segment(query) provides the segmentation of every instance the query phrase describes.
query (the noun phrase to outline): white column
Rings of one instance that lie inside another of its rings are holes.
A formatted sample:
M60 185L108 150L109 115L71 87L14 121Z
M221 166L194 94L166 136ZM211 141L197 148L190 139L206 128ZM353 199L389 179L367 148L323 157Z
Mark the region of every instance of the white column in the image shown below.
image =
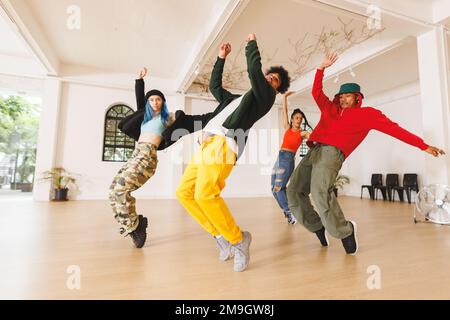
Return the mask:
M39 178L43 172L52 168L55 164L57 150L58 134L59 113L61 89L61 81L54 79L45 79L42 107L39 127L36 162L36 175L33 194L34 200L41 201L49 201L50 184L46 182L39 182Z
M427 154L425 165L425 177L422 177L423 184L441 183L450 185L450 135L449 126L450 120L449 116L450 112L449 105L448 57L447 53L446 36L442 27L436 27L435 29L417 37L418 57L420 83L424 136L425 142L432 145L443 148L449 155L437 159Z

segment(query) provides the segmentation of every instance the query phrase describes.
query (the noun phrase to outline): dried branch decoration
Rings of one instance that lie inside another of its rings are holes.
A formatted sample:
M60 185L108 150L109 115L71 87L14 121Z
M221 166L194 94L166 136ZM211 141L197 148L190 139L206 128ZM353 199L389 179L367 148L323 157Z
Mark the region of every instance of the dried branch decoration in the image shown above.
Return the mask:
M281 64L289 70L292 81L296 80L304 73L309 71L308 67L316 56L319 60L324 53L335 52L341 54L350 48L367 40L384 31L386 28L378 29L369 29L365 23L361 26L355 25L354 19L347 22L338 17L337 19L340 25L337 29L328 29L324 26L319 34L314 34L306 33L293 40L288 38L288 44L290 48L288 61ZM224 69L223 78L223 87L231 89L238 89L242 90L242 84L246 84L248 80L246 66L239 62L238 58L241 56L245 47L245 43L241 43L238 53L232 59L228 59ZM212 69L217 58L213 57L207 61L193 83L189 90L199 91L200 95L209 94L209 82ZM270 56L261 50L262 64L267 65L276 60L278 49Z

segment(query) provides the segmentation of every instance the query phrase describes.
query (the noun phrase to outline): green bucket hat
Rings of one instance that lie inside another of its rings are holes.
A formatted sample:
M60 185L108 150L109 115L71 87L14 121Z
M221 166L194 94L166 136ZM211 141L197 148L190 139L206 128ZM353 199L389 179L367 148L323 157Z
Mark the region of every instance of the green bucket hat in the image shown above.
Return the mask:
M342 85L341 86L339 92L334 96L339 96L340 94L349 93L356 93L360 94L363 99L364 97L365 96L361 93L361 89L359 85L355 83L346 83Z

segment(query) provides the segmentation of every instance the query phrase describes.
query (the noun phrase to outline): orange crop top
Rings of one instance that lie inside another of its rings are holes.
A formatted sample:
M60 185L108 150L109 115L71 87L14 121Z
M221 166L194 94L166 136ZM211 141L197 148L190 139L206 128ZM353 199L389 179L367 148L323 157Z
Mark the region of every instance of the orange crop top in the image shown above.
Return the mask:
M290 128L288 129L287 129L284 135L283 142L281 148L288 149L292 151L296 152L302 143L301 130L295 131L294 131Z

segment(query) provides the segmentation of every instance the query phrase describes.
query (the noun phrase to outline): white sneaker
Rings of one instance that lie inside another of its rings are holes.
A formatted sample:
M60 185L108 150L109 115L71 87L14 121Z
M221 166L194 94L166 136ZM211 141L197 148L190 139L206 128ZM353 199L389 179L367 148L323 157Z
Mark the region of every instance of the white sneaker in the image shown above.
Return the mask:
M215 236L216 243L219 250L219 259L222 261L226 261L233 257L234 255L231 244L222 236L220 238L216 238Z
M250 258L250 254L249 249L252 238L251 234L247 231L243 231L242 233L243 237L242 241L241 241L233 246L234 254L234 271L240 272L245 270L248 266Z

